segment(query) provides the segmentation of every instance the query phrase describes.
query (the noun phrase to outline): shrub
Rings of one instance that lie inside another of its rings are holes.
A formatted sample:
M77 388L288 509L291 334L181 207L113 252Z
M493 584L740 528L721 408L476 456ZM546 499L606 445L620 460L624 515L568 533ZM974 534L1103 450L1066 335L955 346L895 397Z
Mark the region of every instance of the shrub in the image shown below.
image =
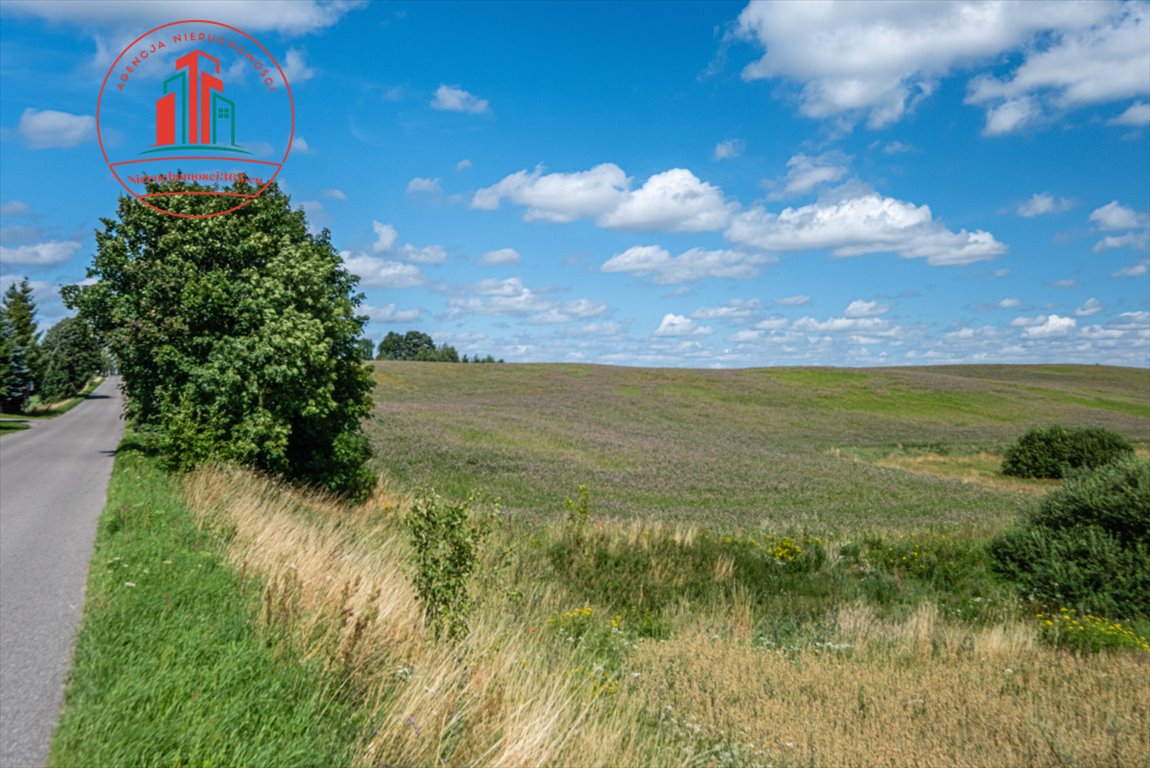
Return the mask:
M1104 428L1077 428L1058 425L1035 427L1024 434L1007 450L1002 467L1002 472L1007 475L1032 478L1060 478L1066 475L1068 469L1098 467L1123 457L1133 455L1133 447L1120 435Z
M1068 476L1062 487L1050 493L1022 523L994 540L990 546L997 570L1018 582L1024 594L1047 604L1069 606L1083 613L1128 618L1150 618L1150 462L1128 458L1094 470L1081 470Z
M481 521L471 522L470 501L449 502L430 490L417 493L405 522L415 551L416 571L412 581L424 607L425 621L431 627L436 638L459 639L468 634L467 620L473 604L469 588L470 577L478 562L479 547L488 527Z

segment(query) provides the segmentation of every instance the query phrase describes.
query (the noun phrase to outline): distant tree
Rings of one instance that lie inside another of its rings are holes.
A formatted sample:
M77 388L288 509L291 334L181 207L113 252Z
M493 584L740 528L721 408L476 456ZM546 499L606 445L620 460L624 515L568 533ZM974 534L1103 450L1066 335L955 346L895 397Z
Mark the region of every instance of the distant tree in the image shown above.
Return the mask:
M431 359L434 355L436 348L432 337L425 333L413 330L408 332L403 339L404 357L401 359L410 360Z
M373 359L374 353L374 345L370 338L364 337L357 340L361 357L361 359L367 361Z
M31 385L31 377L24 359L23 350L16 344L14 331L5 308L0 304L0 411L11 413L21 412L25 408Z
M87 382L104 368L104 356L102 348L85 322L73 317L63 319L46 332L41 347L45 368L42 392L43 400L52 401L69 397L82 389Z
M39 391L43 376L43 365L39 348L40 336L35 317L37 309L29 281L26 276L18 283L11 284L5 292L3 299L3 307L10 321L15 345L21 350L24 361L28 369L32 391Z
M393 331L388 333L379 345L376 357L380 360L402 360L404 352L403 336Z
M292 209L290 199L274 184L244 207L213 219L180 218L155 211L126 196L120 198L116 219L103 219L103 230L96 232L97 252L88 270L89 284L66 286L61 292L67 306L75 308L115 357L124 380L127 413L145 432L157 434L157 446L173 467L188 468L209 459L237 461L355 498L367 497L376 480L367 463L372 451L360 423L372 410L370 369L363 365L360 343L367 318L355 314L362 297L354 291L358 279L347 271L326 230L317 235L309 232L304 212ZM168 197L175 212L192 216L218 212L219 197L186 194ZM148 185L148 193L198 192L204 188L179 181ZM240 181L227 192L250 195L255 189Z

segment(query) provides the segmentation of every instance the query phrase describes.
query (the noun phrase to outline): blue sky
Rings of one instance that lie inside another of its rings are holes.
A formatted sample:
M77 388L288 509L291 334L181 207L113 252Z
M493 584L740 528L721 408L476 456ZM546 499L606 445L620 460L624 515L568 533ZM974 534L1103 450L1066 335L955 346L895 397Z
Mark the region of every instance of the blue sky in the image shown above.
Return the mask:
M279 179L315 229L327 227L366 296L369 335L377 342L390 330L420 329L466 353L492 354L507 360L703 367L818 364L855 366L968 362L1083 362L1150 367L1150 4L1143 2L606 3L51 2L0 2L0 284L27 275L37 287L43 328L63 316L57 286L83 279L100 217L112 215L122 190L103 162L94 121L99 85L126 43L158 24L195 16L232 24L260 40L283 65L296 103L295 144ZM275 138L254 123L238 126L239 142L270 156ZM235 73L228 91L240 102L256 88Z

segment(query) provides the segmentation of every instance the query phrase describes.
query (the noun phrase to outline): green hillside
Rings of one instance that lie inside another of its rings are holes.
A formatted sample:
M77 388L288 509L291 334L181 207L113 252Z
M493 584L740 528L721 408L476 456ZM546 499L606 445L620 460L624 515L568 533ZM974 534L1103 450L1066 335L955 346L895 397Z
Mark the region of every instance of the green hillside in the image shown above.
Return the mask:
M1138 442L1150 441L1150 371L1092 366L956 366L866 369L795 368L728 370L649 369L550 364L484 366L375 362L377 412L371 431L387 474L407 487L424 483L460 496L475 488L496 495L515 513L550 517L562 513L565 499L586 483L599 515L693 521L719 527L802 527L824 530L870 527L919 528L959 522L998 527L1026 501L1026 487L968 482L944 471L931 474L878 466L872 460L912 449L952 455L993 454L1031 425L1054 422L1109 427Z

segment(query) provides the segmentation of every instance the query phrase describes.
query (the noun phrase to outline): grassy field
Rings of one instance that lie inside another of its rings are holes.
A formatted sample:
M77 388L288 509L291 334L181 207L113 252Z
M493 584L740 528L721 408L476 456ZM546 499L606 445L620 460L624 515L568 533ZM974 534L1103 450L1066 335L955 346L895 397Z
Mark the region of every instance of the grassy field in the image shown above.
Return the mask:
M962 765L986 766L1150 765L1149 623L1093 619L1026 602L993 571L986 541L1053 485L1002 478L995 469L1001 447L1034 423L1107 425L1144 444L1150 437L1150 372L1087 367L838 370L674 371L565 366L477 366L376 362L378 413L370 426L387 476L375 497L355 509L237 469L205 468L173 481L132 451L119 457L89 585L89 602L64 717L53 751L54 765L662 766ZM419 484L459 498L481 489L503 504L474 503L473 518L489 526L471 593L477 603L465 641L438 643L422 623L405 520ZM1096 654L1071 652L1052 632L1079 622L1089 631L1127 638L1121 649ZM588 486L587 527L574 526L566 501ZM1064 616L1052 631L1043 610Z
M972 366L900 369L845 370L808 368L717 371L617 368L574 365L465 366L375 362L377 413L371 429L387 474L408 487L425 484L462 496L478 486L499 497L512 512L547 519L560 514L580 483L588 486L601 515L624 519L652 519L734 528L804 528L827 532L872 527L903 530L956 524L994 528L1014 515L1033 485L964 482L949 468L917 473L882 459L913 449L956 455L998 451L1032 424L1053 422L1110 427L1137 441L1150 441L1150 373L1140 370L1077 366Z

